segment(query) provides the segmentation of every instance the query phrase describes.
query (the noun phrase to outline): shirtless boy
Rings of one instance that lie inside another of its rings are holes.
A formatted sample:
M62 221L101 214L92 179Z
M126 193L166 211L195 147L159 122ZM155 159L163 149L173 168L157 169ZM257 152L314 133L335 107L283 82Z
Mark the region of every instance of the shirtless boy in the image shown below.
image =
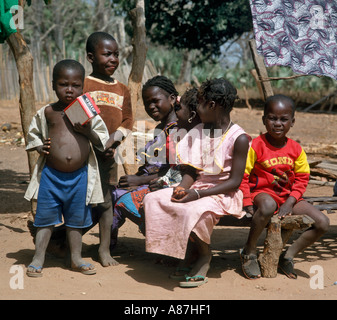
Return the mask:
M37 207L34 225L37 229L35 243L36 249L33 260L27 269L27 275L33 277L42 277L42 269L45 258L45 254L52 232L54 225L62 223L62 213L66 224L71 256L71 268L84 274L96 274L95 266L84 261L81 256L82 244L82 228L92 225L91 210L91 204L103 202L103 197L97 163L92 145L103 151L109 136L105 125L100 116L94 117L91 121L84 125L77 123L73 126L65 114L64 109L75 99L82 94L85 72L83 66L75 60L63 60L56 64L53 70L53 88L59 101L50 104L40 109L32 120L28 133L26 150L35 150L40 154L25 196L28 201L37 197Z

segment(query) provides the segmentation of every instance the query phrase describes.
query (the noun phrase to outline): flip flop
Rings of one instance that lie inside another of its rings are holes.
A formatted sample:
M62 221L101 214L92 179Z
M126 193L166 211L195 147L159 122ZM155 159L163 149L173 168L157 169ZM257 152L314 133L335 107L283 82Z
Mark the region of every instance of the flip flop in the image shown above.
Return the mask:
M91 275L96 274L96 270L94 266L92 264L88 263L86 264L82 264L76 267L72 267L71 269L72 271L81 272L83 274L87 275ZM93 269L89 269L92 267L93 267Z
M185 279L187 274L191 271L192 268L188 267L177 267L175 271L171 275L170 273L169 278L173 279L174 280L183 280Z
M190 276L185 276L185 280L187 281L180 282L179 285L181 287L198 287L208 282L208 278L200 275L194 275L196 276L188 277Z
M261 277L261 273L257 258L257 255L251 254L250 255L244 254L244 249L240 249L240 257L242 266L242 270L246 278L251 280L252 279L257 279Z
M293 279L297 279L297 275L294 270L294 262L292 258L285 258L283 253L280 257L278 265L281 270L288 278Z
M26 276L33 277L42 277L43 273L42 270L42 266L37 267L33 265L29 265L28 268L30 268L34 269L36 271L29 271L27 268L26 274L28 275ZM39 271L40 270L42 271Z

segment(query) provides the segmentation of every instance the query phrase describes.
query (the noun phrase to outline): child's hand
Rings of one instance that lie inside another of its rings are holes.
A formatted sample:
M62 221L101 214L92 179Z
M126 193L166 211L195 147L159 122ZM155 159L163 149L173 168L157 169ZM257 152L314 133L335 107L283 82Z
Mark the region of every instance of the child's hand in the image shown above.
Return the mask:
M173 194L171 200L173 202L183 203L193 201L198 199L199 198L197 192L194 191L194 189L184 189L174 193Z
M278 213L278 217L279 219L283 219L285 216L290 215L292 214L292 210L293 206L289 204L288 205L286 201L285 203L280 206Z
M253 205L248 205L250 206L246 206L243 208L245 212L253 216L254 214L254 210Z
M89 137L91 133L92 129L91 123L90 121L82 125L78 122L74 124L74 131L86 136L87 137Z
M178 186L173 189L173 191L172 198L170 199L174 199L178 200L182 198L186 195L185 188Z
M116 149L111 147L106 149L105 148L104 155L106 158L113 158L115 155L115 151Z
M163 188L163 186L159 181L158 182L159 178L154 178L156 179L152 179L149 183L149 188L151 192L153 192Z
M44 142L42 146L40 146L36 147L37 152L40 154L47 155L45 156L49 155L50 152L51 140L50 138L47 138Z
M120 178L118 186L121 188L125 188L134 186L138 186L142 184L143 184L142 181L141 176L133 175L127 175L120 177Z

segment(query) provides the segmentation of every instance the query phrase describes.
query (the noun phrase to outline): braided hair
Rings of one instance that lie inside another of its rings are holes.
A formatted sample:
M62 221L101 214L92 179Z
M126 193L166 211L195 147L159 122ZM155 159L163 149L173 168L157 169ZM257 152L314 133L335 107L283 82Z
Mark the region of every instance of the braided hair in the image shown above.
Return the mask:
M150 87L158 87L168 93L168 96L172 94L176 96L177 98L178 94L178 93L172 81L166 77L164 76L158 75L148 80L144 85L142 89L143 94L144 92L144 91L148 89Z
M198 102L197 97L198 89L193 87L189 89L181 96L180 102L184 103L184 105L188 106L190 110L190 111L194 111L196 112Z
M213 101L217 103L223 107L228 113L232 110L234 103L237 98L237 90L230 82L223 78L219 78L205 81L200 87L198 91L198 98L203 98L207 101Z

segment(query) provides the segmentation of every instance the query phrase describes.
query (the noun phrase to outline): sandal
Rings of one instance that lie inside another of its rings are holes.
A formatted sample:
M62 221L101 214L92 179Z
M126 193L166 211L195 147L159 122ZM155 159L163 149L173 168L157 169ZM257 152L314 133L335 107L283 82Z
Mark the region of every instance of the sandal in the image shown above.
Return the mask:
M30 277L42 277L43 273L42 270L42 266L37 267L33 265L29 265L26 272L26 275ZM28 268L30 268L34 270L35 271L29 271Z
M91 275L96 274L96 270L93 264L88 263L86 264L82 264L76 267L72 267L71 270L74 271L81 272L83 274L87 275Z
M278 265L281 270L288 278L293 279L297 279L297 275L294 270L294 262L292 258L285 258L285 253L283 253L280 257L279 261L279 265Z
M183 280L185 279L187 274L191 271L192 268L188 267L177 267L175 271L171 274L170 273L169 278L173 279L174 280Z
M259 265L257 258L257 255L251 254L247 255L244 253L244 249L240 249L240 256L242 267L243 272L246 278L249 279L257 279L261 277L261 273Z
M187 281L180 282L179 285L181 287L198 287L208 282L208 278L200 275L194 275L196 276L188 277L190 276L185 276L185 280Z

